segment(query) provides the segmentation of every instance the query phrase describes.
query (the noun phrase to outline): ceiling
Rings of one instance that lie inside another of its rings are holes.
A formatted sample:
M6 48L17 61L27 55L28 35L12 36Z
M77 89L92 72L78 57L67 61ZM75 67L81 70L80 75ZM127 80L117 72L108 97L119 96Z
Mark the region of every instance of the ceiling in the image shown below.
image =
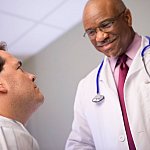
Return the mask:
M0 41L4 41L7 43L9 52L23 60L24 60L38 52L54 41L63 34L72 28L81 21L83 8L87 0L31 0L0 0Z

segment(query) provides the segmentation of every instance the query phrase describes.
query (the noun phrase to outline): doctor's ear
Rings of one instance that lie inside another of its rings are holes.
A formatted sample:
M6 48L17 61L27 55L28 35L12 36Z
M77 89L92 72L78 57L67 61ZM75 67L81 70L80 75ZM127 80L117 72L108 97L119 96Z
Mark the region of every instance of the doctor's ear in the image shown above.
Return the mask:
M1 82L0 83L0 93L7 93L7 89L5 85Z
M127 22L128 26L132 27L132 18L131 13L129 9L126 9L124 15L125 21Z

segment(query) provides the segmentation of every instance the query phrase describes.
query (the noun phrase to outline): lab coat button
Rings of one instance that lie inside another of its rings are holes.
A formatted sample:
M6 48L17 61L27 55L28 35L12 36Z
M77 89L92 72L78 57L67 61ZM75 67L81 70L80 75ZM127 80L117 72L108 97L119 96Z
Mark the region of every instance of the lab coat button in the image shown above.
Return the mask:
M119 138L119 141L124 142L125 140L124 134L123 136L122 134Z

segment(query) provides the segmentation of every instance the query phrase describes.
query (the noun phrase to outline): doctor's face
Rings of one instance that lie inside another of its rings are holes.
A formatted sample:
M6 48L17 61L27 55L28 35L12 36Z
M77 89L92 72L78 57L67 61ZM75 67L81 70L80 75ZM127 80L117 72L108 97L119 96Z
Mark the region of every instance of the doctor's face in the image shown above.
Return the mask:
M3 59L4 60L4 64L2 69L0 73L0 84L4 87L2 88L6 90L3 90L4 95L6 96L10 103L14 112L24 112L22 113L28 112L28 113L33 111L42 103L43 103L44 98L42 94L39 89L35 83L36 78L35 75L32 74L22 69L22 63L16 58L11 55L5 51L0 50L0 55Z
M109 57L115 57L120 55L126 51L129 45L132 41L132 35L133 31L131 25L132 24L130 12L129 10L125 8L121 9L116 9L114 3L108 0L108 1L103 0L97 1L95 0L87 5L85 8L83 16L83 23L85 30L85 36L88 36L90 40L96 49L104 54Z

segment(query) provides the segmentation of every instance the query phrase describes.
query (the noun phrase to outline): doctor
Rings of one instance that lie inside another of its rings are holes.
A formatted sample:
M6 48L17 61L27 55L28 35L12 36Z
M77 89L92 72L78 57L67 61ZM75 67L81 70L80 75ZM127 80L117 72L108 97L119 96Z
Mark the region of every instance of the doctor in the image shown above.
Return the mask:
M84 36L88 36L91 42L97 50L105 55L104 62L96 68L79 83L74 106L74 119L71 132L66 144L66 150L125 150L150 150L150 79L149 75L150 61L150 51L149 44L150 42L148 38L139 35L132 29L132 19L130 10L125 6L122 0L89 0L86 5L83 14L83 23L85 30ZM121 64L123 69L128 68L123 90L123 96L120 95L120 83L122 75L120 73ZM125 56L125 61L122 60L123 56Z

